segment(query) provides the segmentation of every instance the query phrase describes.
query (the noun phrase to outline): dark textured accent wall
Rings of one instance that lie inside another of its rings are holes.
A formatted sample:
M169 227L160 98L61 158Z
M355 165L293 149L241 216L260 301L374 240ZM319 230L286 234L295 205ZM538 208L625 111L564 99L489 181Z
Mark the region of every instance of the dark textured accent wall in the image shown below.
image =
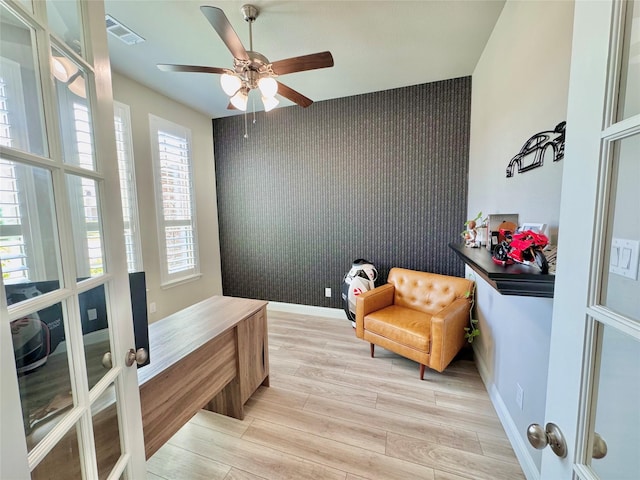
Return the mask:
M245 121L243 116L215 119L213 123L223 285L224 295L255 298L288 303L341 308L340 286L354 259L363 258L371 261L381 274L377 284L385 281L390 268L394 266L461 276L465 273L462 263L446 245L459 240L466 214L470 118L471 78L465 77L421 85L315 103L307 109L292 107L256 114L256 122L247 114L248 138L244 139ZM333 298L324 298L325 287L332 287Z

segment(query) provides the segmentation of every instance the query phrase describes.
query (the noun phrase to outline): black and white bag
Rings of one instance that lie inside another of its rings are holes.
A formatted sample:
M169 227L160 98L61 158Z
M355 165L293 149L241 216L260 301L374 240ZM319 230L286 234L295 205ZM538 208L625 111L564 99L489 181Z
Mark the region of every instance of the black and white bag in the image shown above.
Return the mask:
M357 259L352 264L352 268L345 276L342 283L341 292L343 307L348 318L351 322L355 329L356 297L359 295L374 288L378 273L373 264L366 260L362 259Z

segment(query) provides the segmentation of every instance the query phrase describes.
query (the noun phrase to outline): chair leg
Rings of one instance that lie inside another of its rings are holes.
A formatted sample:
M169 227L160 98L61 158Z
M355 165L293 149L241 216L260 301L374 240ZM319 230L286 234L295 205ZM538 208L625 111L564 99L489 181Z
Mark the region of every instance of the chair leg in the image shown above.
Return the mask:
M424 378L425 366L424 364L420 364L420 380L423 380Z
M370 343L370 350L371 358L374 358L374 344L372 343Z

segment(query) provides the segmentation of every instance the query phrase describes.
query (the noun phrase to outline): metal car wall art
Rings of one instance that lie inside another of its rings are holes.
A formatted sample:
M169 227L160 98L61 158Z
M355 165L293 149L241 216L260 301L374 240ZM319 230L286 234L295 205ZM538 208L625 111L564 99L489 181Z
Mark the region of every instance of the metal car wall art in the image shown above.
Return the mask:
M546 131L540 132L534 135L527 140L521 149L510 161L506 169L506 178L512 177L514 173L514 168L517 168L517 173L522 173L538 167L542 166L545 155L548 149L552 149L553 159L554 162L561 160L564 156L565 136L566 121L562 121L551 131Z

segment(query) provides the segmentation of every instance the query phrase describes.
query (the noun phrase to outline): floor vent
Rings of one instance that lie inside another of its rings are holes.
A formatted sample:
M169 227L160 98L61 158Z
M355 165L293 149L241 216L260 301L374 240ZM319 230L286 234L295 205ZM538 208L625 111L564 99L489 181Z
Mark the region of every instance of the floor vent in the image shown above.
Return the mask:
M110 15L105 16L107 30L109 33L128 45L133 45L144 42L146 40L144 38L137 34Z

